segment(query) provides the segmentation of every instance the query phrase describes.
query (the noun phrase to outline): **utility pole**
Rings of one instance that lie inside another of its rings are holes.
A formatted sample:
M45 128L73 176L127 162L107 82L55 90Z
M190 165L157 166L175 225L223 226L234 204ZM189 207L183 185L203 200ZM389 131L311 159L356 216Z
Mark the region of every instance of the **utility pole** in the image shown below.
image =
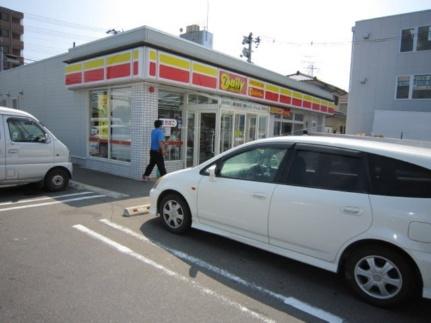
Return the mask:
M254 39L253 35L251 31L248 36L243 36L243 39L242 44L244 45L248 45L245 47L243 47L242 54L239 56L244 57L246 57L248 63L252 63L252 61L251 59L253 50L252 49L253 44L255 44L255 48L258 48L259 44L260 44L261 40L259 36L255 38Z

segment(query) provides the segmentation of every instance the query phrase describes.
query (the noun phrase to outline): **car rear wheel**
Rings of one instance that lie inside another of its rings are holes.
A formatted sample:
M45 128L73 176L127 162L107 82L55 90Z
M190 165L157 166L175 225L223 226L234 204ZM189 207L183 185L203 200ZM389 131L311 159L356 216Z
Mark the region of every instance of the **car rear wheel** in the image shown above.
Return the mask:
M383 246L369 247L359 249L353 252L346 262L345 271L346 278L356 294L369 303L373 305L385 307L390 307L405 301L412 297L418 290L418 278L414 268L409 259L401 253L391 248Z
M51 192L56 192L64 190L67 186L69 181L69 174L63 169L57 168L59 169L54 169L52 170L46 175L44 183L47 190Z
M180 195L176 194L167 194L161 201L159 205L159 213L162 221L164 225L170 232L177 233L184 233L190 228L191 224L191 215L190 210L186 201Z

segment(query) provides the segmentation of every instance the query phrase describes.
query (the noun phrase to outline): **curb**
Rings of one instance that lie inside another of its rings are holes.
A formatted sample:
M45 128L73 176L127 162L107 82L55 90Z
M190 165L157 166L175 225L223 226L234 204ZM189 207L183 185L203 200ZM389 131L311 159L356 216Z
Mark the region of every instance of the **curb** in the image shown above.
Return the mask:
M83 183L72 180L69 182L69 186L76 189L83 190L88 190L93 191L97 193L103 194L112 198L116 199L129 197L129 195L127 194L117 192L109 190L108 190L95 186L88 185Z
M148 214L149 213L150 205L151 204L144 204L142 205L141 205L130 207L125 208L124 211L123 215L124 217L128 217L132 216Z

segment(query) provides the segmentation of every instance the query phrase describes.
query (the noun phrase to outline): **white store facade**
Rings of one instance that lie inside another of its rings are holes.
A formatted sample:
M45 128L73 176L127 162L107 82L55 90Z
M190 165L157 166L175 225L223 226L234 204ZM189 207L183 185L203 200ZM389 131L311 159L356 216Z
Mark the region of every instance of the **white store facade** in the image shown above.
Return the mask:
M0 105L16 107L32 113L51 129L71 150L73 161L84 167L139 180L149 159L150 134L156 119L162 120L169 152L165 159L168 172L196 165L226 150L245 142L276 135L302 134L303 129L324 130L326 116L332 115L335 108L331 94L316 87L292 80L284 76L201 46L186 40L146 27L142 27L70 49L68 53L0 73Z

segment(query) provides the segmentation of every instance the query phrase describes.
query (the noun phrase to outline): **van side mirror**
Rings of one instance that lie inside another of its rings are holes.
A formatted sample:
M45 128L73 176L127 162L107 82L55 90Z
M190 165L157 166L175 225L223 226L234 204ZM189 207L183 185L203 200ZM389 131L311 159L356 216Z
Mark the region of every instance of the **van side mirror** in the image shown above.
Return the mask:
M49 138L47 134L43 134L45 135L38 136L35 141L39 143L48 143L48 140Z

